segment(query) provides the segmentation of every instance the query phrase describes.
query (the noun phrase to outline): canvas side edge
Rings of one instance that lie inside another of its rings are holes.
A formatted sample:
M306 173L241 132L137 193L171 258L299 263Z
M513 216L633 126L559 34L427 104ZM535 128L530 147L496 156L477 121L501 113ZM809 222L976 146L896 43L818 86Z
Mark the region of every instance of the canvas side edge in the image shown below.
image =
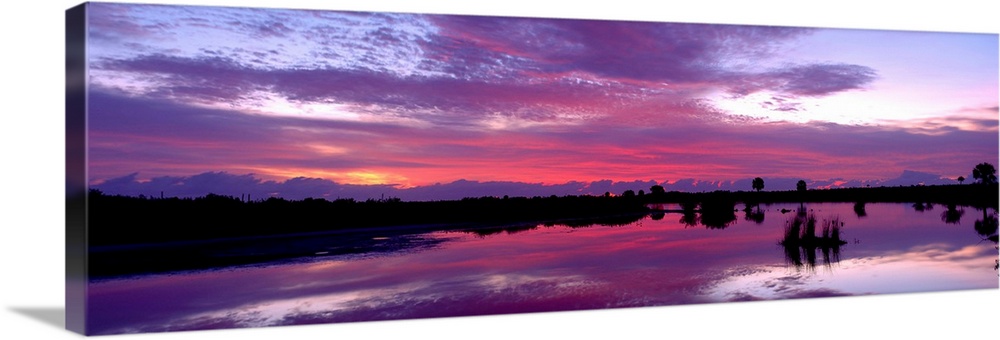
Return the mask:
M86 169L87 165L86 144L86 80L87 76L86 63L86 28L87 4L83 3L67 10L65 14L65 67L66 85L65 100L66 194L65 209L66 215L65 236L66 241L65 268L66 272L65 301L65 329L86 335L86 292L88 276L87 271L87 234Z

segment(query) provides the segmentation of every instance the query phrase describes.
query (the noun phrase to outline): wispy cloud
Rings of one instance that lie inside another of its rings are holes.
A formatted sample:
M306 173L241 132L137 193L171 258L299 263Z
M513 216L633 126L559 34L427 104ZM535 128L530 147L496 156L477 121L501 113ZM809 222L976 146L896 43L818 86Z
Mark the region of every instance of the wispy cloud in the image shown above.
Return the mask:
M131 17L133 21L147 23L142 35L160 34L165 39L183 28L218 31L259 40L261 34L283 38L271 46L217 46L196 48L178 43L176 49L122 56L109 54L94 61L94 70L120 76L97 79L98 85L126 89L127 85L148 84L141 94L170 98L178 101L219 102L246 108L268 104L260 98L272 95L291 102L346 103L358 111L375 110L403 115L420 115L444 124L496 114L528 121L560 120L615 116L638 105L671 109L697 99L699 93L729 87L734 80L752 78L757 91L768 87L793 94L818 95L851 89L843 70L853 65L813 65L761 74L745 73L743 59L771 56L781 43L811 31L795 28L511 18L401 15L321 12L323 21L292 20L294 11L208 11L204 18L193 17L193 13L172 13L173 9L162 9L166 14ZM289 57L315 56L321 61L310 63L283 62ZM806 89L811 76L825 85ZM173 30L163 28L167 19L175 19ZM154 5L137 12L162 10ZM120 15L109 15L105 20L118 21ZM408 23L400 29L386 23ZM108 29L124 36L130 32ZM397 64L412 59L413 65ZM709 116L713 111L698 112Z
M205 172L253 173L267 180L322 178L336 183L423 186L465 179L471 181L559 184L568 182L674 180L681 178L735 181L746 177L879 179L910 169L953 175L964 173L969 164L996 159L996 103L971 103L965 107L993 107L993 111L950 112L906 120L884 118L867 124L836 124L814 112L819 99L878 89L880 70L851 61L813 61L788 57L796 44L822 30L800 28L343 12L176 7L148 5L93 4L91 78L91 182L132 174L184 177ZM804 118L792 123L723 103L743 99L755 110Z

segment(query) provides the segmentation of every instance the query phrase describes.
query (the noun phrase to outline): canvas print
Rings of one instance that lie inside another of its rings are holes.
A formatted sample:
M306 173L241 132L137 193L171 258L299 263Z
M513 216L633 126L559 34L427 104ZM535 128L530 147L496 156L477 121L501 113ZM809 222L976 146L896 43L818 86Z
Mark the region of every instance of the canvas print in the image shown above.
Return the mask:
M990 34L652 22L103 3L85 3L67 12L67 328L94 335L661 306L998 288L998 35Z

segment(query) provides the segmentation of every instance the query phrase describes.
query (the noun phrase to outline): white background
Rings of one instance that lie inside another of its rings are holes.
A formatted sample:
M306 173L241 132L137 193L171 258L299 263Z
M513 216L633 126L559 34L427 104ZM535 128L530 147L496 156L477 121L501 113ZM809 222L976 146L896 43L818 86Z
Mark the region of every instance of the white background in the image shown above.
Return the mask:
M223 336L245 339L306 339L319 338L374 339L405 338L432 339L580 338L591 339L768 337L824 339L865 338L997 338L1000 290L971 291L910 294L771 302L761 302L459 318L115 336L119 339L213 339ZM18 0L6 3L2 11L0 94L0 225L0 339L60 339L80 337L61 328L64 302L64 107L64 11L79 2ZM514 0L477 2L465 1L290 1L156 0L157 3L382 11L671 21L995 33L1000 32L997 5L973 0L923 2L919 5L871 1L732 1L700 0L651 6L639 0L579 1Z

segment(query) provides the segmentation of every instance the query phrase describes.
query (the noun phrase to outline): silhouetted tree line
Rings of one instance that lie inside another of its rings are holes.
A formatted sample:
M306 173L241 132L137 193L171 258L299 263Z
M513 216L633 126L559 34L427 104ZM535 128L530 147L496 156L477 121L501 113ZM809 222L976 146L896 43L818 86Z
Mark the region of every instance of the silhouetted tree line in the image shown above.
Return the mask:
M998 186L996 182L982 185L948 185L852 188L819 189L780 191L763 191L757 192L737 191L733 192L721 191L702 193L667 192L648 194L643 197L648 203L676 203L680 204L710 200L718 200L720 195L726 195L727 200L754 204L765 203L831 202L854 203L858 202L877 203L912 203L916 202L940 204L952 204L995 208L999 205Z
M784 202L846 202L859 204L863 215L864 202L928 203L998 208L998 186L989 166L980 166L977 185L954 185L803 190L803 185L792 191L721 191L702 193L667 192L659 185L651 186L649 193L628 190L618 197L608 193L602 196L496 197L481 197L450 201L404 202L397 198L359 200L349 199L320 199L288 200L274 197L252 201L241 198L211 194L196 198L162 198L107 195L92 189L88 196L88 237L91 245L124 244L294 233L421 224L443 224L466 223L498 224L565 219L591 218L631 214L643 214L649 211L647 205L655 203L679 203L686 214L680 222L691 225L700 223L710 228L724 228L736 220L734 205L739 201L749 205ZM756 214L749 219L763 219ZM654 218L663 218L656 211ZM763 189L755 184L753 190Z
M983 185L956 185L833 189L813 190L805 190L804 185L797 187L795 191L748 192L740 191L735 192L723 191L700 193L667 192L655 187L641 199L650 204L675 203L681 206L681 223L689 226L702 225L711 229L721 229L727 227L736 221L735 208L738 201L744 203L744 219L760 224L764 219L764 213L759 208L759 203L782 203L831 202L854 203L854 210L860 218L866 216L865 203L914 203L914 207L926 207L936 203L953 207L957 205L996 209L998 200L998 188L996 183ZM655 220L663 219L664 214L655 208L650 216ZM956 211L944 218L954 220Z
M469 198L451 201L405 202L395 198L360 201L349 199L326 200L322 199L287 200L273 197L265 200L247 201L240 198L211 194L196 198L143 198L107 194L92 189L89 194L88 237L91 245L128 244L282 234L410 225L475 223L492 224L600 217L628 214L643 216L648 210L644 202L636 196L585 196L513 197L505 198L489 197Z

